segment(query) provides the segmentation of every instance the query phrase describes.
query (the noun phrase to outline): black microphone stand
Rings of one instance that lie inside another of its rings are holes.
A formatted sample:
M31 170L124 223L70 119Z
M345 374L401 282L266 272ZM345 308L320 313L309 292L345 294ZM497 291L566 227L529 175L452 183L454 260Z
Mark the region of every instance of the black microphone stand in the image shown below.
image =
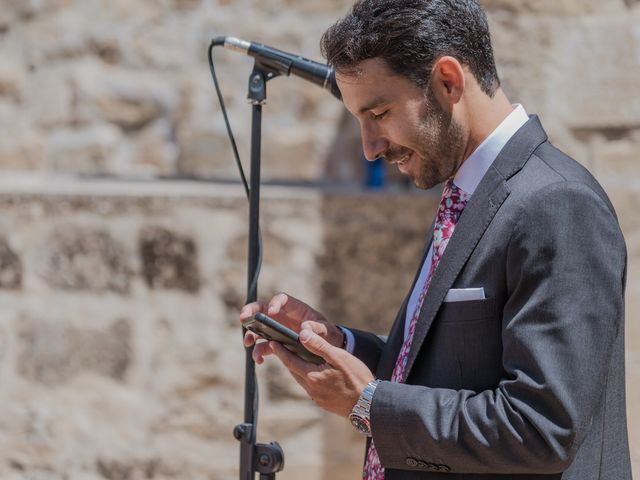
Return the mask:
M266 102L266 83L280 74L277 71L256 60L249 79L248 98L252 107L251 160L248 253L248 280L247 303L257 300L257 284L261 255L261 244L259 224L260 192L260 174L262 107ZM276 474L284 468L284 454L277 441L266 444L256 444L258 395L254 361L252 357L253 347L246 349L244 413L244 423L237 425L234 430L234 436L240 443L240 480L255 480L255 472L260 474L260 480L275 480Z

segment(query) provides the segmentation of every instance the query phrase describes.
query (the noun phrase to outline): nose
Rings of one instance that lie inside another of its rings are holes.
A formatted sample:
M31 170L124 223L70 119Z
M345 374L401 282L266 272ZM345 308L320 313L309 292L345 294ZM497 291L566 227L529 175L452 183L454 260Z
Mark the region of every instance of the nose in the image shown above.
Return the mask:
M367 160L373 161L382 156L389 146L389 142L384 137L381 133L379 128L370 122L361 122L361 136L363 148L363 152Z

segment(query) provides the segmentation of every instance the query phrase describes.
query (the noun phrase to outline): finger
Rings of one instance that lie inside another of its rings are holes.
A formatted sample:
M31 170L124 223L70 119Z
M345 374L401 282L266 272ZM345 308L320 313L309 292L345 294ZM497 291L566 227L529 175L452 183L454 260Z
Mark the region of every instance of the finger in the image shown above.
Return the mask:
M285 293L277 293L269 302L267 308L267 315L278 315L283 307L289 300L289 296Z
M256 301L248 304L243 307L240 312L240 321L242 322L250 318L257 313L264 311L264 306L265 308L264 302L260 301Z
M300 300L285 293L279 293L272 298L267 307L267 315L276 316L284 323L294 324L298 325L305 320L319 320L322 316L308 305Z
M273 352L292 374L304 377L314 365L306 362L283 346L279 342L271 341L269 344Z
M301 324L301 331L306 329L310 330L315 333L324 337L326 337L328 330L326 324L311 320L307 320Z
M245 347L248 348L254 345L260 337L256 334L250 331L246 331L243 341Z
M272 349L270 347L268 342L261 342L256 344L252 353L252 357L255 362L260 365L264 362L264 357L269 355L273 353Z
M339 364L344 352L343 350L332 345L319 335L314 332L310 329L305 329L300 332L299 337L300 342L311 352L322 357L331 365L335 366Z

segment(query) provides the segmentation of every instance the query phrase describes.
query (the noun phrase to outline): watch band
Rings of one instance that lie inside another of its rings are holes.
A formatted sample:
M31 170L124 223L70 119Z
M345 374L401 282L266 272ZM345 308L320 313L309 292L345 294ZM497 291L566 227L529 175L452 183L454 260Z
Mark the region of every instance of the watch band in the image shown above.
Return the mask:
M353 426L359 431L371 437L370 409L375 391L377 386L380 382L380 380L376 379L367 384L353 408L349 418Z

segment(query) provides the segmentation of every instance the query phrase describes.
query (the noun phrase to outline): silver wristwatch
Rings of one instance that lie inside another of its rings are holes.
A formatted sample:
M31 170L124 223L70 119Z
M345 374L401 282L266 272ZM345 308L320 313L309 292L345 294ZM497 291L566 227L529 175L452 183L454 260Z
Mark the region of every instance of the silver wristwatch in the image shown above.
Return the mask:
M370 408L375 390L380 381L381 380L373 380L367 384L360 397L354 406L349 416L349 419L354 427L360 432L370 437L371 435Z

